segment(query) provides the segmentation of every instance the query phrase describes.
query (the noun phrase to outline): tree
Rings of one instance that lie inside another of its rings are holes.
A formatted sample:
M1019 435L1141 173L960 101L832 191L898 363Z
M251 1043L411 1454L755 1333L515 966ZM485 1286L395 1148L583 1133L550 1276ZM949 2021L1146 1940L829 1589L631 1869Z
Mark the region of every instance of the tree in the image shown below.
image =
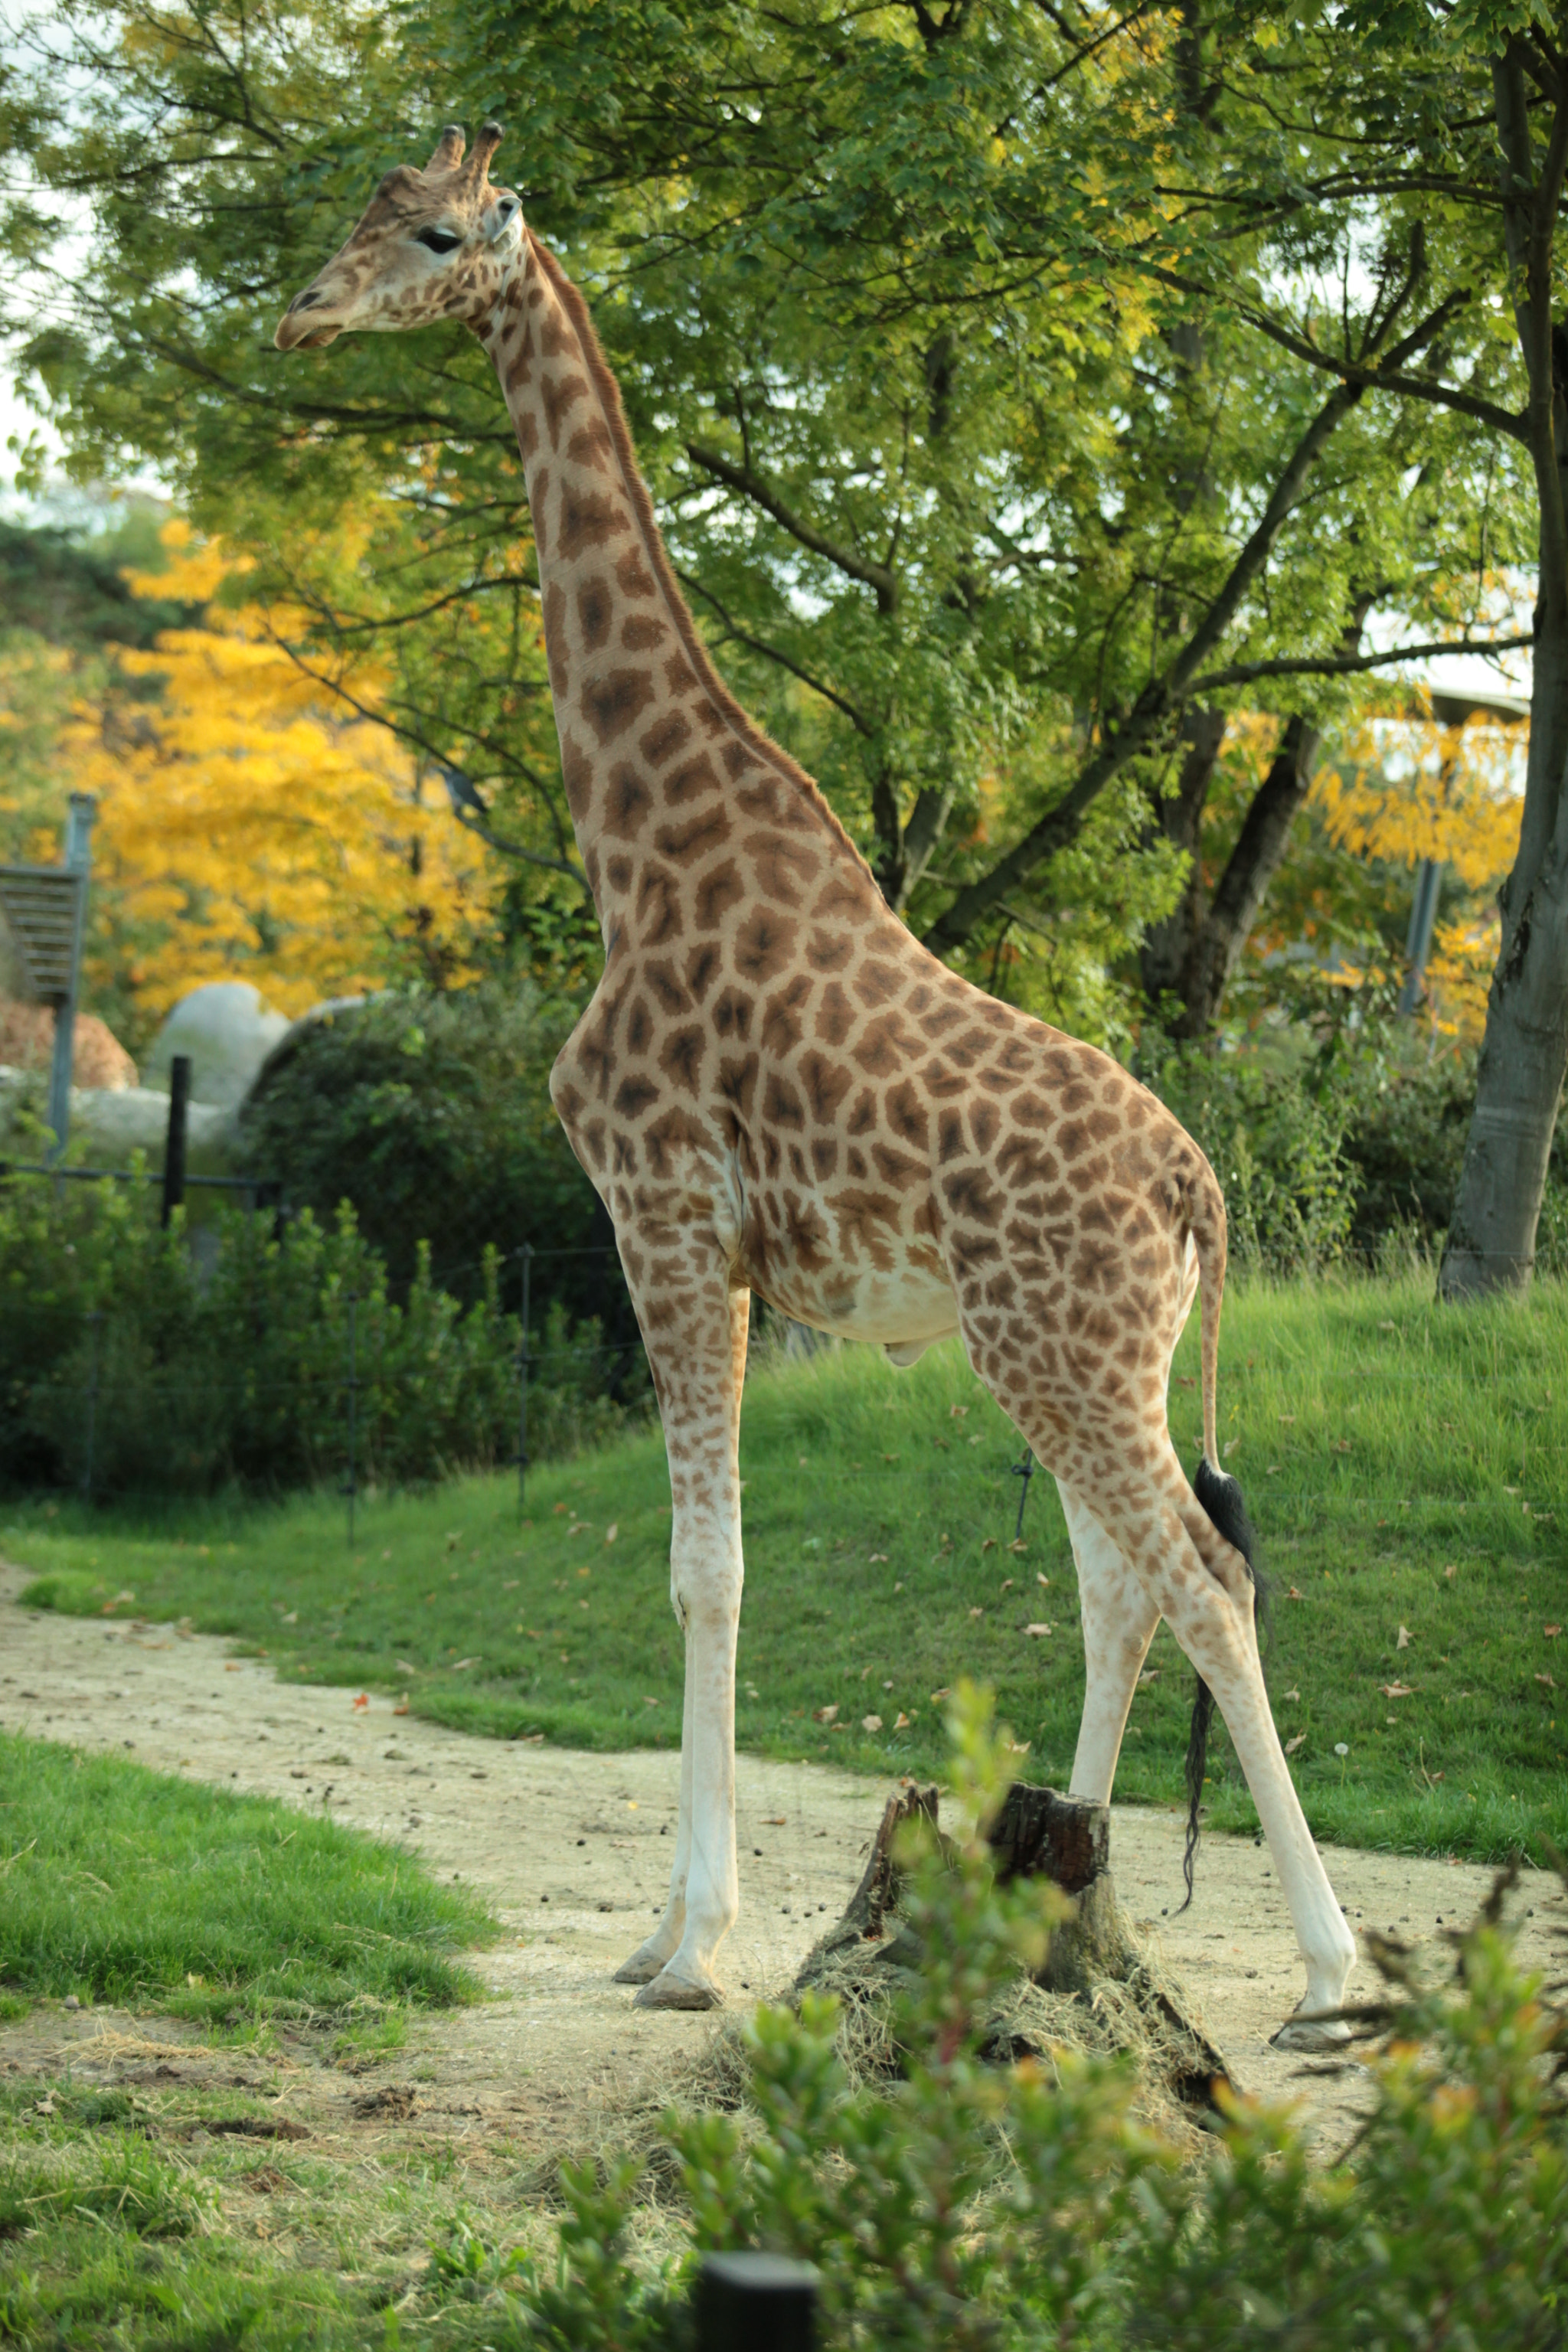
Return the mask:
M977 978L1113 1043L1131 1014L1110 968L1176 906L1192 848L1166 819L1190 712L1276 705L1301 744L1387 655L1354 647L1358 617L1378 602L1408 616L1417 639L1489 635L1484 585L1513 510L1485 472L1486 419L1410 393L1473 318L1458 282L1435 279L1420 212L1373 188L1305 228L1278 118L1322 82L1326 52L1280 8L1152 14L960 0L860 10L818 0L769 12L676 0L436 6L395 23L216 0L194 17L148 0L29 20L43 62L11 82L3 127L38 182L93 206L92 264L28 346L31 365L85 465L133 443L177 472L201 520L266 552L267 575L309 619L295 650L318 667L373 648L388 667L384 711L423 751L460 763L520 863L508 919L586 971L593 937L553 761L521 480L492 387L461 331L344 341L285 376L261 332L385 168L428 135L430 91L470 91L505 116L528 213L590 290L679 571L737 689L819 776L910 926ZM1301 759L1265 794L1206 959L1166 958L1202 1027L1283 845ZM9 235L37 272L55 250L37 203L11 205ZM1312 169L1352 152L1307 129Z
M374 713L381 685L369 663L345 668L329 693L304 672L273 634L288 616L245 603L247 567L176 523L165 531L167 568L130 582L192 618L144 646L124 646L97 696L79 699L56 734L53 792L96 794L95 892L100 903L88 974L96 990L130 986L143 1028L191 987L214 977L247 976L281 1010L299 1012L322 997L370 989L399 977L451 983L472 975L491 927L493 858L449 824L444 792L432 793L418 762L374 717L356 718L345 702Z

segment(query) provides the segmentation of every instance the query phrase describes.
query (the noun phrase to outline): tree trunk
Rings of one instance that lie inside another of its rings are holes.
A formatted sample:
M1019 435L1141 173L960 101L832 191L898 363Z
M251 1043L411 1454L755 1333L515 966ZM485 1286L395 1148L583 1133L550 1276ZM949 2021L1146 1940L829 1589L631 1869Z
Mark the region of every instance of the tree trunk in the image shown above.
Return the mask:
M1264 897L1285 856L1291 827L1310 789L1320 740L1319 730L1298 713L1289 719L1270 768L1248 809L1243 826L1211 900L1205 907L1200 864L1201 820L1225 726L1223 714L1205 709L1192 713L1186 725L1190 746L1175 797L1161 803L1161 818L1169 838L1189 852L1193 861L1183 899L1166 920L1151 929L1141 954L1142 978L1152 1004L1166 1004L1165 1025L1174 1038L1197 1039L1209 1035L1218 1020L1225 992L1255 923Z
M1549 1157L1568 1063L1568 792L1563 783L1568 748L1568 615L1559 615L1548 639L1544 616L1535 665L1526 815L1519 858L1503 894L1503 942L1489 990L1485 1034L1478 1068L1476 1101L1440 1276L1440 1295L1452 1299L1529 1286ZM1548 838L1531 804L1531 797L1555 819Z
M1493 79L1506 247L1515 277L1515 318L1531 390L1526 417L1540 509L1540 581L1529 758L1520 851L1501 897L1502 939L1490 989L1471 1126L1439 1281L1441 1296L1458 1298L1529 1286L1551 1145L1568 1060L1568 422L1562 334L1551 317L1554 235L1568 156L1568 91L1557 91L1544 158L1533 150L1524 45L1514 36L1493 65Z

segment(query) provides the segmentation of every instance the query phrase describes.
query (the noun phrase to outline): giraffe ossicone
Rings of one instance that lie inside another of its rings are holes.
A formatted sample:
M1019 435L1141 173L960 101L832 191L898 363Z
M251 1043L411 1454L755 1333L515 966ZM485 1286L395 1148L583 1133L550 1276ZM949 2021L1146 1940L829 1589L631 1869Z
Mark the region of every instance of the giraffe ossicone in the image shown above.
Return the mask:
M744 714L717 674L667 559L610 373L581 295L524 222L518 196L488 178L500 128L486 123L471 149L448 127L425 168L392 171L341 249L292 303L276 331L279 349L325 346L341 332L465 320L489 349L517 432L533 521L545 641L568 805L606 944L604 977L551 1077L556 1111L611 1216L663 1415L672 1494L671 1591L687 1646L679 1814L668 1900L657 1929L618 1972L646 2006L705 2009L721 1999L716 1955L737 1914L733 1755L735 1655L742 1578L738 1430L751 1291L809 1326L881 1345L897 1364L956 1330L977 1373L1058 1482L1079 1570L1087 1693L1069 1793L1107 1802L1137 1677L1162 1615L1220 1706L1258 1810L1307 1968L1304 1999L1279 2038L1306 2048L1345 2038L1343 2025L1314 2019L1339 2008L1356 1948L1307 1828L1272 1720L1258 1654L1250 1569L1198 1502L1170 1443L1166 1401L1172 1354L1196 1295L1201 1301L1204 1451L1215 1482L1217 1333L1226 1253L1224 1202L1209 1163L1167 1110L1106 1055L987 996L932 958L902 926L813 782Z

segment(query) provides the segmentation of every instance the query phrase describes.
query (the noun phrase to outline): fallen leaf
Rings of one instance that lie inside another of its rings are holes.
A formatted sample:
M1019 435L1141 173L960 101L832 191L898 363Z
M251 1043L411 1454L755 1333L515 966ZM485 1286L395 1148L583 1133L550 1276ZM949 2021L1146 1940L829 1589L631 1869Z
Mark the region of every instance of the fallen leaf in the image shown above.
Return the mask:
M1145 1669L1141 1672L1139 1678L1140 1686L1145 1685L1159 1678L1162 1671L1158 1669Z
M972 1620L976 1620L982 1617L984 1613L983 1608L979 1606L972 1606L967 1613Z
M611 1545L616 1540L618 1534L618 1523L612 1522L606 1529L605 1539L606 1545Z
M901 1710L897 1717L893 1728L899 1730L910 1727L911 1718Z
M645 1696L644 1704L649 1706L657 1706L659 1701L655 1697Z
M868 1557L868 1564L887 1563L889 1556L884 1553L873 1552Z
M1032 1740L1020 1743L1013 1740L1009 1740L1005 1743L1011 1753L1022 1756L1028 1754L1032 1748Z
M939 1703L952 1695L949 1687L944 1687L931 1692L930 1696L932 1704Z
M1305 1742L1307 1736L1304 1732L1296 1735L1284 1744L1284 1753L1289 1756L1297 1752Z
M894 1685L892 1680L889 1679L883 1682L883 1687L885 1691L890 1691Z
M1048 1577L1042 1572L1037 1572L1037 1583L1044 1588L1048 1588L1049 1582Z
M1020 1555L1027 1549L1027 1540L1021 1538L1016 1538L1008 1543L1006 1548L1013 1555Z
M370 1703L367 1694L362 1693L355 1696L353 1702L353 1711L367 1710Z
M1390 1699L1395 1699L1413 1695L1413 1687L1396 1681L1390 1684L1378 1686L1384 1696Z
M1352 1442L1344 1437L1331 1442L1331 1450L1342 1454L1350 1454L1352 1448Z
M416 1674L418 1670L414 1664L398 1658L395 1663L397 1670L405 1675L413 1675Z
M409 1714L410 1710L407 1697L404 1696L397 1701L392 1711L395 1716L405 1716Z
M763 1826L786 1826L787 1817L784 1816L764 1817Z
M1398 1625L1396 1638L1396 1649L1402 1650L1409 1646L1412 1637L1408 1629L1402 1622Z
M881 1457L884 1463L892 1465L899 1463L900 1457L899 1453L884 1453Z
M1285 1597L1288 1601L1301 1601L1304 1597L1300 1591L1293 1585L1288 1589Z
M553 1507L553 1515L566 1515L571 1507L563 1502L558 1502Z
M970 1408L964 1405L954 1404L950 1407L950 1417L955 1419L966 1418Z
M1241 1441L1239 1437L1233 1437L1226 1442L1222 1449L1222 1456L1226 1459L1231 1455L1239 1444Z
M1553 1639L1560 1635L1563 1629L1561 1623L1543 1624L1543 1633L1545 1638Z
M479 1659L474 1655L456 1661L452 1671L463 1671L472 1668L480 1663Z
M1288 1426L1296 1424L1297 1416L1292 1413L1288 1414L1282 1413L1278 1416L1279 1424Z
M1026 1635L1031 1637L1049 1637L1054 1630L1049 1623L1038 1622L1026 1624L1023 1630Z
M1300 1703L1300 1694L1299 1688L1294 1688L1283 1695L1285 1701Z
M1458 1571L1457 1564L1450 1563L1446 1566L1443 1571L1446 1580L1452 1581L1456 1579Z
M1196 1382L1193 1377L1178 1375L1175 1380L1175 1385L1185 1391L1191 1391L1195 1388Z
M987 1538L983 1540L981 1547L982 1554L996 1548L996 1539L993 1538Z
M830 1726L836 1721L839 1712L839 1703L833 1703L814 1711L813 1720Z
M875 1734L883 1728L883 1719L879 1714L868 1714L861 1719L861 1727L867 1734Z
M1540 1684L1552 1688L1557 1687L1553 1676L1550 1672L1538 1672L1534 1675L1534 1679Z
M1001 1589L1004 1592L1012 1589L1016 1580L1012 1578L1006 1578L1002 1584Z

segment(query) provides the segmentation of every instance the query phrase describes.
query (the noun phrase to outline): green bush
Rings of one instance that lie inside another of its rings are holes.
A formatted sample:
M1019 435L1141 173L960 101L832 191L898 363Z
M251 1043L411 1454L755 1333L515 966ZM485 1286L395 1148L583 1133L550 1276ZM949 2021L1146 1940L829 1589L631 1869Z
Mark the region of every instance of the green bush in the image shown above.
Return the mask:
M352 1327L353 1451L360 1483L421 1483L460 1470L492 1467L516 1455L520 1320L500 1309L497 1255L486 1253L473 1297L465 1305L435 1285L428 1249L419 1245L402 1300L393 1298L386 1265L346 1205L324 1226L307 1210L276 1238L270 1217L231 1209L205 1231L211 1247L193 1254L179 1222L162 1233L146 1192L16 1178L0 1184L0 1484L74 1486L100 1495L129 1491L203 1492L231 1482L276 1490L342 1477L349 1459ZM559 1300L547 1308L531 1336L530 1452L541 1459L605 1438L646 1406L646 1370L628 1378L595 1321L573 1325ZM611 1372L620 1371L621 1397L608 1394Z
M928 1957L918 1989L894 2013L901 2067L893 2080L853 2080L839 2052L836 2004L808 1996L798 2012L762 2009L747 2029L749 2111L666 2118L689 2202L689 2255L757 2245L818 2265L826 2344L863 2352L1093 2347L1103 2352L1257 2352L1268 2346L1373 2352L1441 2346L1483 2352L1542 2352L1563 2342L1568 2315L1568 2129L1559 2076L1568 2024L1510 1965L1506 1937L1487 1926L1458 1940L1456 1979L1427 1988L1394 1955L1382 2054L1370 2056L1373 2108L1350 2153L1317 2163L1288 2111L1239 2104L1207 2158L1195 2161L1133 2120L1131 2065L1058 2051L1050 2063L994 2063L982 2055L987 2019L1018 1963L1037 1964L1060 1897L1037 1885L999 1890L977 1839L956 1855L912 1854L914 1921ZM679 2266L644 2278L628 2252L637 2167L564 2172L569 2212L553 2275L523 2255L496 2258L461 2230L434 2265L447 2291L486 2305L485 2340L494 2345L677 2347L686 2324ZM969 1693L959 1706L958 1795L984 1814L1005 1786L1006 1759Z
M1441 1251L1459 1178L1475 1092L1475 1054L1450 1046L1434 1055L1426 1031L1375 1007L1353 1024L1342 1016L1219 1039L1216 1051L1196 1044L1145 1051L1140 1075L1180 1118L1210 1159L1226 1192L1233 1258L1250 1270L1288 1276L1346 1262L1391 1271L1414 1253L1435 1256ZM1568 1273L1568 1138L1561 1135L1554 1146L1538 1241L1538 1268L1544 1274Z
M549 1070L576 1016L577 1007L549 1003L521 981L485 982L455 994L422 990L395 991L323 1018L300 1033L267 1067L242 1114L247 1165L283 1182L288 1202L328 1224L344 1200L353 1204L360 1232L385 1262L392 1297L401 1298L416 1277L421 1247L428 1247L434 1281L464 1301L483 1296L487 1249L501 1255L507 1307L518 1305L516 1255L525 1242L548 1254L533 1270L536 1306L560 1297L574 1317L627 1313L608 1222L563 1131L548 1095Z

